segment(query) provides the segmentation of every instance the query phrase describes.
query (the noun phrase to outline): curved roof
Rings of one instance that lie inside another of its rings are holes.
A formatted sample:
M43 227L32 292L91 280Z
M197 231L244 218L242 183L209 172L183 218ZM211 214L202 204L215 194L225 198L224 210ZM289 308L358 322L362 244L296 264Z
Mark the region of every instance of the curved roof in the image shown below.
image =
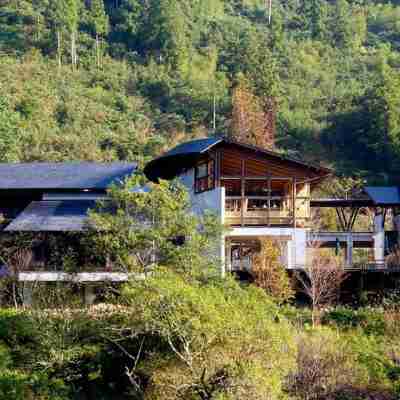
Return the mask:
M294 163L305 168L312 169L317 172L322 172L326 174L333 173L330 169L297 160L277 152L250 145L237 142L226 138L216 137L204 138L186 142L177 146L163 155L149 162L144 169L144 173L149 180L156 182L160 179L172 179L180 174L181 172L194 166L199 157L215 146L221 143L232 144L279 159Z
M194 166L200 155L206 152L217 144L224 141L224 139L215 137L213 138L207 138L199 139L183 143L177 146L163 155L151 161L145 166L144 171L147 178L151 181L157 182L160 179L172 179L178 175L184 170Z

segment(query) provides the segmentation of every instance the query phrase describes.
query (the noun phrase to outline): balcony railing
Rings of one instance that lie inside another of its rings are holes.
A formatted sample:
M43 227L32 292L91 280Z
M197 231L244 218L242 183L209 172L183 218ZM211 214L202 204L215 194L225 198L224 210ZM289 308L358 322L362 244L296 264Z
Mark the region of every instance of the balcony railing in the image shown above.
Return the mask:
M225 208L225 222L229 225L236 225L247 226L251 225L274 226L290 226L294 224L294 216L293 209L289 197L279 196L273 196L269 197L265 196L248 196L244 198L237 196L226 197Z

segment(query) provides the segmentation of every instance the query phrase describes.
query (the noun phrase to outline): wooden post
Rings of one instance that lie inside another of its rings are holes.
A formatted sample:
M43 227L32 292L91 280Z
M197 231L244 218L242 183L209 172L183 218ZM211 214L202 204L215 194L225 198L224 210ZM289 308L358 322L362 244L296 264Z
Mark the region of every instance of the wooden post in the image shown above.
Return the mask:
M220 150L216 150L215 155L214 173L215 175L215 185L216 187L220 187L221 185L220 181L221 171L221 154Z
M231 261L232 256L231 253L231 240L230 238L226 238L225 245L225 269L227 272L231 272L232 268Z
M293 226L296 227L296 196L297 198L296 189L296 179L295 176L292 180L292 185L293 191L292 189L293 197L293 206L292 204L293 210Z
M241 226L244 226L244 222L245 212L244 208L245 206L245 181L244 176L245 178L245 165L244 160L241 160Z
M270 218L271 200L271 178L269 175L267 179L268 191L268 200L267 216L268 226L272 225L271 224Z

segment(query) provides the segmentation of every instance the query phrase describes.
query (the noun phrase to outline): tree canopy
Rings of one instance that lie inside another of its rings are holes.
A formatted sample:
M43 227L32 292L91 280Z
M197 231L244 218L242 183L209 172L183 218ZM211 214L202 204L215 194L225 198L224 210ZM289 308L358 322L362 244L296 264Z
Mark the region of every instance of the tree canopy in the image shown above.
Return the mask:
M361 176L373 182L387 183L399 181L395 170L399 162L399 123L400 5L396 1L360 0L273 1L271 11L266 1L206 0L153 1L131 0L73 0L60 2L5 0L0 15L0 83L2 92L8 94L7 107L17 128L0 140L8 143L4 159L19 161L54 159L134 160L143 162L183 140L212 134L232 135L246 101L252 103L245 120L266 120L249 125L262 138L256 142L268 146L273 136L275 147L311 161L321 160L337 169L340 174Z

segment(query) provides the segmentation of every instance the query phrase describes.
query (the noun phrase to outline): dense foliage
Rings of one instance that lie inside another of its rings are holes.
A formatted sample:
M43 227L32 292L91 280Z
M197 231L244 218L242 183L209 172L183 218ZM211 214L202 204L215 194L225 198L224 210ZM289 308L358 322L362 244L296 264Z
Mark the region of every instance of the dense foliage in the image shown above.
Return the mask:
M0 151L2 160L59 160L78 159L101 160L123 159L143 161L181 140L212 133L229 134L239 119L235 113L242 105L232 106L232 98L252 99L252 112L258 108L257 116L248 116L249 121L266 117L267 133L275 136L277 146L310 159L324 160L346 174L365 176L375 181L386 182L397 179L394 172L400 163L400 83L398 70L400 65L400 5L395 1L369 0L304 0L272 1L271 18L267 1L261 0L105 0L33 1L2 0L0 4L0 84L2 96L0 103ZM244 96L235 92L236 85L244 79L249 83Z
M291 399L295 400L324 399L367 399L396 400L400 393L399 309L397 305L355 310L341 307L326 312L321 327L310 329L311 313L288 307L281 310L261 289L240 286L229 279L201 281L164 271L139 284L133 283L126 285L121 305L101 305L83 310L66 308L52 311L2 309L0 316L0 396L9 399L152 399L255 399Z
M137 161L140 166L163 150L185 139L213 134L233 135L270 147L274 141L278 149L311 160L323 160L342 173L359 177L335 187L335 193L359 186L364 178L381 183L397 182L400 163L400 4L396 0L0 0L0 161L122 160ZM40 292L38 305L52 306L51 310L0 309L0 398L22 400L113 399L257 400L398 399L400 395L399 298L375 308L354 309L339 307L323 311L320 326L311 327L311 311L282 305L292 294L286 275L279 269L278 254L259 260L258 288L218 278L208 249L220 229L206 216L202 221L187 213L188 197L177 185L162 183L150 195L131 191L143 181L134 177L122 190L112 189L102 214L92 214L92 222L104 233L99 237L86 236L77 244L68 236L51 243L54 255L50 264L72 272L84 265L150 273L146 280L129 282L108 304L85 309L72 308L78 287ZM22 270L42 238L25 235L18 237L19 252L4 237L0 257L17 270ZM20 305L19 285L2 279L2 296ZM193 240L178 243L181 232ZM323 224L334 226L328 215Z

